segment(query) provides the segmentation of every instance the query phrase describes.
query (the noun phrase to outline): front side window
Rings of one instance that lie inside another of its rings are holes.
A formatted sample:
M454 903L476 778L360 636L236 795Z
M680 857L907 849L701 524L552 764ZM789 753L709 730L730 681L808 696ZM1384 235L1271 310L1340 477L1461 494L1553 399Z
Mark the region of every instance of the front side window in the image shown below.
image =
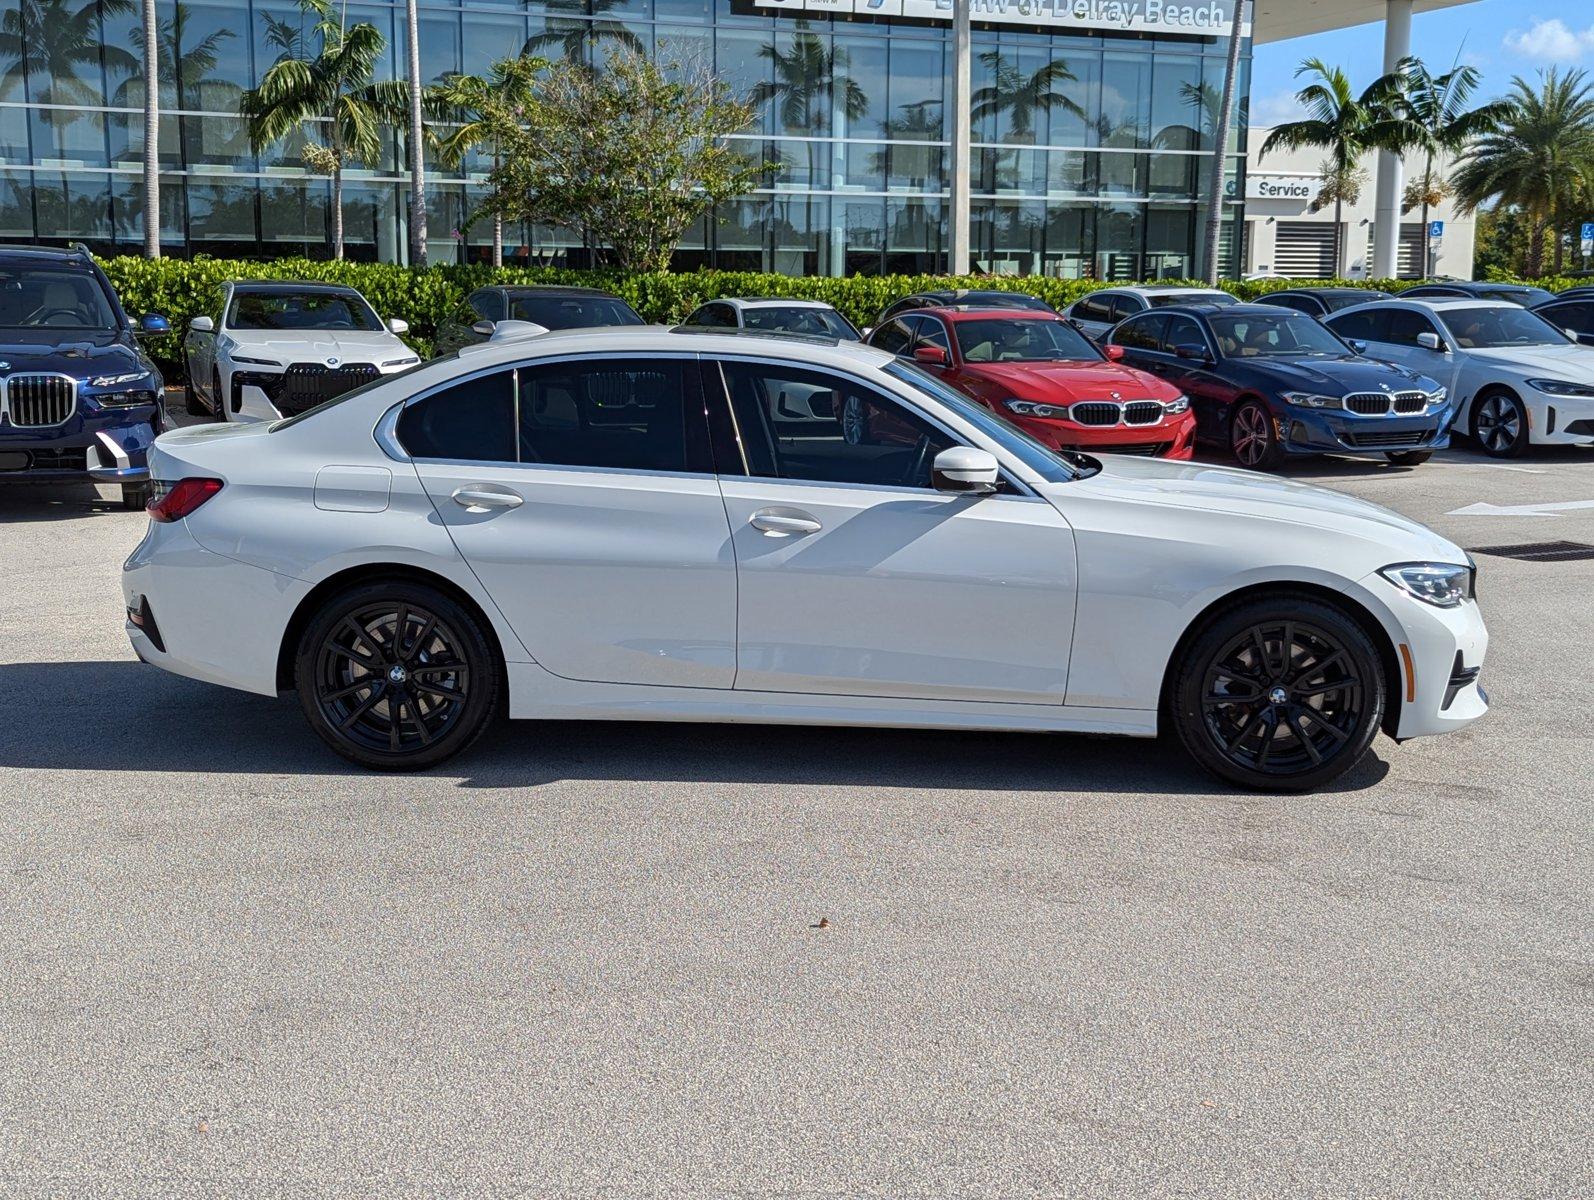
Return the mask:
M956 443L951 437L885 394L843 376L780 364L727 361L720 364L749 471L754 476L804 481L890 487L932 487L931 466L937 453Z
M1077 319L1098 322L1112 322L1111 296L1092 295L1083 298L1074 305L1070 315Z
M721 304L706 304L689 316L683 324L695 327L718 328L736 328L735 317L729 306Z
M935 316L921 315L911 319L916 335L916 345L933 346L938 347L951 357L951 346L945 325Z
M1207 350L1207 341L1197 321L1185 314L1173 314L1168 317L1168 323L1160 335L1160 348L1164 353L1175 354L1181 346L1190 346L1205 354Z
M598 327L642 325L642 318L624 301L614 297L531 293L510 296L510 319L535 323L551 330Z
M1168 318L1155 315L1148 315L1143 317L1133 318L1125 322L1114 330L1111 341L1127 349L1150 351L1157 351L1160 347L1160 331Z
M1111 320L1116 322L1143 311L1147 306L1139 297L1128 294L1120 294L1113 297L1111 304Z
M347 330L369 332L381 331L382 324L368 303L359 295L336 293L263 293L235 292L227 322L227 328L243 331Z
M1224 357L1242 358L1255 357L1346 356L1350 351L1337 337L1317 321L1304 315L1285 311L1263 314L1250 311L1238 314L1215 314L1207 319Z
M112 330L119 327L114 308L97 278L87 270L39 267L20 267L0 271L0 328L66 328Z
M1075 360L1099 361L1101 356L1088 339L1067 323L1059 320L1036 320L998 317L957 321L954 327L962 357L968 363Z
M471 325L478 319L486 319L496 321L503 319L504 308L502 295L496 292L484 291L475 294L471 297L459 319L463 324Z
M1344 340L1389 343L1392 309L1374 308L1356 312L1349 312L1329 318L1325 324Z
M1423 333L1431 333L1437 336L1439 331L1428 317L1421 313L1410 309L1395 309L1388 314L1388 325L1384 340L1390 344L1412 347L1418 346L1418 336Z
M1567 337L1539 315L1518 307L1476 307L1445 310L1438 315L1456 346L1465 349L1566 345Z
M905 354L912 340L912 333L905 320L898 318L887 322L880 326L871 339L871 345L890 354Z

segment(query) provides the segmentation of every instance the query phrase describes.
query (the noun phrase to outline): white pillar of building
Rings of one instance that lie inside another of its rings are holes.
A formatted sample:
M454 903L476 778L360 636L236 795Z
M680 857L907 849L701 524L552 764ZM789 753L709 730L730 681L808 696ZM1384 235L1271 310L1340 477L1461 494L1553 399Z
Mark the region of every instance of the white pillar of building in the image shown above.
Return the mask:
M969 272L971 256L971 121L972 93L971 0L954 0L953 40L953 83L948 128L951 144L949 171L949 272L955 276Z
M1397 274L1403 186L1403 164L1400 155L1389 151L1379 151L1377 162L1375 223L1373 260L1367 273L1374 278L1393 278ZM1386 75L1396 70L1401 60L1410 54L1413 0L1386 0L1383 71Z

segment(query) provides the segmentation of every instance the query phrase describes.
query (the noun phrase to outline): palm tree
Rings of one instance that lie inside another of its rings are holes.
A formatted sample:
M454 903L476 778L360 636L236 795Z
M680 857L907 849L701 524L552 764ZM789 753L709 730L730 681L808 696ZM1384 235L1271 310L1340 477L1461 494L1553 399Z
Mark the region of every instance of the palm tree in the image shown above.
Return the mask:
M1361 176L1357 163L1368 150L1398 147L1400 123L1395 111L1402 79L1398 71L1381 77L1359 94L1355 93L1343 69L1328 66L1319 58L1310 58L1295 71L1296 77L1309 76L1313 78L1295 97L1308 114L1307 119L1276 126L1262 146L1259 158L1273 149L1319 148L1330 153L1323 169L1324 186L1319 199L1334 202L1335 276L1343 274L1343 204L1359 191Z
M1546 230L1555 231L1555 267L1559 271L1565 258L1559 222L1571 212L1577 199L1594 185L1594 85L1580 69L1564 73L1553 67L1540 75L1537 90L1519 76L1514 78L1496 127L1473 142L1468 156L1451 178L1457 200L1468 211L1491 201L1519 208L1527 214L1530 234L1526 272L1533 277L1543 270L1543 241Z
M144 70L144 137L142 170L144 225L144 254L149 259L160 258L159 131L159 85L158 23L155 0L143 0L142 19L142 54Z
M459 123L449 135L433 138L441 161L451 169L458 169L472 149L490 146L495 174L501 164L504 142L523 121L532 102L535 79L548 65L546 59L525 55L494 63L486 77L452 73L428 90L427 109L440 120ZM503 266L503 223L502 206L493 201L493 267Z
M1420 60L1409 57L1400 63L1403 81L1400 102L1402 113L1401 150L1423 152L1423 171L1409 184L1403 208L1420 207L1423 234L1423 274L1431 274L1430 210L1450 191L1445 179L1435 170L1435 158L1442 154L1455 159L1479 137L1494 130L1507 113L1510 105L1500 100L1470 110L1466 106L1482 75L1475 67L1456 65L1448 72L1435 78Z
M408 85L399 81L373 82L372 76L386 46L382 34L366 21L346 28L330 0L300 0L301 10L315 17L314 33L319 45L314 58L305 53L308 41L285 23L274 22L268 36L277 41L283 52L255 88L242 94L239 113L247 119L250 139L257 151L290 135L308 121L326 122L328 146L307 140L303 154L307 169L330 175L332 181L331 240L333 258L341 260L344 254L342 179L346 162L357 160L373 168L380 155L382 125L403 113L408 102Z
M806 21L800 21L788 53L769 43L761 47L758 54L772 62L774 78L758 83L747 98L756 108L775 101L783 128L817 134L831 128L833 114L839 110L850 120L858 120L868 112L869 98L857 81L845 73L850 61L845 47L827 47L823 39L806 29Z
M1060 109L1084 119L1084 110L1075 100L1056 89L1057 85L1078 81L1064 60L1053 60L1030 74L1024 74L1016 62L993 50L980 54L980 61L993 78L991 83L974 91L972 98L972 118L977 121L1006 112L1010 116L1010 135L1016 139L1028 138L1033 132L1035 119L1040 113Z
M416 0L407 0L406 9L408 58L407 69L409 121L408 150L411 176L410 217L411 265L425 267L427 259L427 218L424 167L423 88L420 71L419 32Z
M574 61L584 61L589 38L594 46L605 40L615 43L620 48L638 53L646 53L646 48L639 36L623 22L611 19L601 19L603 14L628 0L589 0L575 0L550 0L545 32L528 37L521 50L521 57L535 56L537 51L559 45L565 58ZM563 13L580 14L571 17Z

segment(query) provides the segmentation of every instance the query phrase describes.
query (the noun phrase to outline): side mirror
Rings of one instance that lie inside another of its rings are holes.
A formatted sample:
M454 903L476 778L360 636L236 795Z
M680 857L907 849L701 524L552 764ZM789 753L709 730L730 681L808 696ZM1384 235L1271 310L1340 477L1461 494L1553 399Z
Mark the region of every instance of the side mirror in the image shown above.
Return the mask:
M1108 361L1119 362L1125 357L1125 349L1120 345L1112 344L1101 347Z
M199 316L192 319L189 327L192 332L208 333L214 330L214 321L209 316Z
M939 491L978 495L990 494L997 490L999 465L995 457L987 451L973 447L955 446L940 452L934 460L932 470L932 485Z
M471 326L472 332L480 337L487 338L491 337L497 324L491 320L483 318L474 322Z
M912 356L916 362L928 365L943 366L947 364L948 360L947 352L941 346L927 345L916 348L913 352Z
M869 338L874 330L874 326L863 326L860 331L860 335L861 339L865 339Z
M390 318L386 323L388 330L395 335L401 335L407 333L410 327L406 320L399 318Z
M1366 340L1353 339L1348 342L1353 351L1359 355L1366 354L1369 344Z
M1205 347L1197 344L1186 343L1175 346L1174 352L1179 359L1194 360L1207 363L1211 360Z
M1425 331L1417 334L1416 341L1417 346L1437 353L1443 350L1443 345L1438 335L1430 331Z
M170 333L172 328L169 320L165 315L151 312L143 315L139 322L138 332L144 335L160 335Z

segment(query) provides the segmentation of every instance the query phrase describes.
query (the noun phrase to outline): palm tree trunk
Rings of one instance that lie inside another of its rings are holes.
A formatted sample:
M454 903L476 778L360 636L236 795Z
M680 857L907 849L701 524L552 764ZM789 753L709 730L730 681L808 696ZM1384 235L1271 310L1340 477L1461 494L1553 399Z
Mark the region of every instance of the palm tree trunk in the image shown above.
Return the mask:
M333 167L332 178L331 233L332 256L335 261L343 261L344 255L343 188L341 158Z
M1422 244L1423 254L1420 272L1421 277L1426 278L1432 274L1432 250L1430 236L1430 205L1425 195L1421 208L1422 232ZM1397 274L1398 272L1398 250L1397 252Z
M1530 239L1526 264L1527 272L1530 277L1536 278L1542 274L1543 256L1543 239L1546 223L1541 213L1535 210L1530 215Z
M1336 196L1335 205L1334 228L1334 278L1342 278L1344 274L1344 239L1342 219L1343 201L1342 197Z
M493 216L493 233L492 264L495 269L503 267L504 237L504 223L502 213L495 208ZM494 158L494 179L501 165L500 150L495 143Z
M144 251L146 258L158 259L160 254L159 139L159 33L155 0L143 0L143 64L145 80L143 170Z
M418 40L418 21L416 0L407 0L408 67L410 115L410 203L411 265L423 267L427 264L427 208L425 182L422 113L422 89Z
M1246 7L1243 2L1234 5L1227 60L1217 125L1213 132L1213 160L1206 202L1206 234L1204 279L1210 285L1217 284L1220 272L1219 247L1223 218L1223 192L1226 174L1229 129L1233 107L1241 43L1242 18Z

